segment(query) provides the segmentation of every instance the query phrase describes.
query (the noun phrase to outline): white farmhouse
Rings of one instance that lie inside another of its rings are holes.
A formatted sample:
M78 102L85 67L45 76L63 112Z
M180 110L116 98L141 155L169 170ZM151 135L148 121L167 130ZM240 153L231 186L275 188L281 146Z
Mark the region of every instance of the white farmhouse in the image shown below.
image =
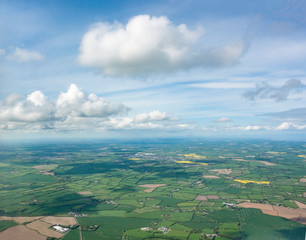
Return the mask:
M57 225L52 227L54 228L54 230L59 232L62 233L66 232L70 229L69 228L65 228Z

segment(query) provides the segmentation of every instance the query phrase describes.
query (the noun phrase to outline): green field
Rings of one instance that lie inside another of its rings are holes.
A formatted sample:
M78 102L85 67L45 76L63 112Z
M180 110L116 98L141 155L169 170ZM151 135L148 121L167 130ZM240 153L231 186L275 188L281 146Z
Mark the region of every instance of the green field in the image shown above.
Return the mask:
M4 220L6 221L0 221L0 232L5 230L11 227L18 225L16 222L12 221L8 221Z
M299 179L304 178L306 162L299 155L306 155L306 144L301 142L277 142L247 141L243 142L219 141L180 141L168 143L162 141L153 143L148 142L138 143L108 142L72 143L58 144L52 143L13 145L1 146L0 151L0 216L76 216L80 226L69 231L62 239L67 240L79 240L81 235L83 240L108 239L112 240L117 239L135 240L144 239L182 239L186 240L203 239L232 239L236 240L269 239L303 239L306 229L301 223L283 218L264 214L258 209L237 207L239 203L247 201L280 206L292 209L298 209L296 201L306 204L305 195L306 184ZM205 165L195 164L198 160L194 159L192 164L176 162L180 161L190 161L188 153L206 156ZM18 224L13 221L0 221L0 232ZM270 184L243 183L235 181L235 179L257 181L266 181ZM165 184L163 186L145 188L138 185ZM266 161L276 164L270 166L264 165L258 161ZM91 226L100 226L92 230L88 230ZM246 161L238 161L234 159L243 159ZM221 172L230 169L228 173ZM219 178L204 177L214 176Z

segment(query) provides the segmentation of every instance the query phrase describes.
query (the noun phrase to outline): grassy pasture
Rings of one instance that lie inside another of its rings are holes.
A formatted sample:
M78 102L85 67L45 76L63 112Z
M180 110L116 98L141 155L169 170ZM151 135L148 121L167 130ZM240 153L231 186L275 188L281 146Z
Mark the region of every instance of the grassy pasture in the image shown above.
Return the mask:
M305 144L285 142L263 142L257 141L241 142L229 141L217 142L195 142L165 143L161 144L151 143L124 144L120 143L103 143L52 145L29 145L16 148L8 147L0 149L0 215L23 216L54 215L66 216L71 212L88 215L88 217L79 218L82 224L93 223L102 224L96 232L83 231L83 239L121 239L124 229L129 239L137 240L154 236L154 239L202 239L200 233L220 233L215 239L225 239L238 238L242 233L242 239L292 239L299 239L305 229L303 225L277 217L268 216L256 209L243 209L227 206L224 202L233 204L249 200L260 203L278 204L285 207L296 208L295 200L305 204L305 183L299 181L305 174L305 159L297 156L306 154ZM150 226L156 229L161 226L168 226L172 229L168 234L139 232L140 227ZM206 166L175 161L190 161L195 163L200 160L193 157L187 160L185 155L190 153L208 157L202 161L209 164ZM141 188L141 184L167 184L148 193ZM46 170L55 170L55 176L49 176L38 173L39 169L31 168L42 164ZM197 195L217 195L221 199L209 199L205 201L194 200ZM78 229L74 229L63 238L65 239L79 239ZM242 183L234 181L235 179L257 181L269 181L271 184ZM214 169L233 169L230 175L210 172ZM212 174L221 178L216 179L204 178L203 176ZM271 167L257 161L264 161L277 164ZM234 160L245 159L246 162Z
M161 206L176 206L176 204L183 201L182 199L179 199L167 197L159 197L158 199L162 200L160 201L162 202L158 205Z
M75 229L69 231L62 239L63 240L80 240L80 235L79 228L75 228Z
M178 230L171 229L167 234L164 234L160 232L156 232L154 235L154 238L169 239L175 240L173 239L179 240L183 240L187 239L187 238L189 234L189 232L182 231Z
M4 220L6 221L0 221L0 232L5 230L11 227L17 226L19 224L13 221L7 220L9 221Z
M285 219L273 216L266 215L261 213L257 214L251 215L244 219L244 221L241 227L243 238L248 240L271 239L275 240L278 239L302 239L305 237L305 233L306 227L301 224L296 223Z
M8 179L9 180L8 183L16 185L16 184L25 183L53 183L56 181L55 177L47 175L44 175L32 173L29 173L22 176L13 177ZM4 182L6 182L5 180Z
M222 236L223 237L232 239L239 238L241 235L238 225L235 223L224 223L219 226L218 227L217 231L218 235Z
M169 212L164 212L166 211L157 210L159 211L148 212L142 213L138 213L134 211L132 212L127 213L127 217L133 218L137 218L152 219L168 219L170 214Z
M154 232L155 232L154 230L148 231L143 231L139 229L133 229L131 230L127 230L125 233L126 240L127 239L150 239L154 238Z
M96 232L86 232L86 236L88 240L103 239L107 239L112 240L117 239L121 239L124 230L128 230L135 229L148 226L152 226L153 223L156 222L156 219L131 218L113 217L90 217L88 218L78 218L78 221L81 226L88 226L96 224L100 224L101 226L98 230L100 231Z

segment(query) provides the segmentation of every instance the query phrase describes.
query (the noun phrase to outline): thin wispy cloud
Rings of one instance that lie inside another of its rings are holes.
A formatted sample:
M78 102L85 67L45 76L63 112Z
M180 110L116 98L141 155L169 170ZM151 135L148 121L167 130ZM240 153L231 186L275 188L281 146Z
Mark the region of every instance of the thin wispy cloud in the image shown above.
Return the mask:
M242 82L210 82L208 83L197 83L191 84L191 86L200 88L217 89L244 89L252 87L253 85L252 83Z
M221 127L209 126L205 126L201 129L208 131L213 131L217 132L230 131L266 131L273 132L291 130L297 130L297 131L306 129L306 124L299 124L292 122L283 122L279 124L275 124L267 125L266 124L260 125L226 125Z
M264 116L268 116L280 118L284 119L289 118L294 118L304 120L306 120L306 108L299 108L295 109L292 109L287 111L277 112L262 114Z
M221 118L220 118L214 121L218 123L223 123L230 122L233 120L227 117L223 117Z
M0 56L5 55L6 52L5 49L0 49Z
M12 61L23 62L40 61L44 59L43 55L40 53L36 51L29 50L22 48L15 48L13 52L9 55L7 57L8 60Z
M263 82L259 84L257 84L255 89L253 90L246 91L243 95L246 99L254 101L254 100L261 99L272 99L279 102L280 101L286 101L291 93L299 92L304 90L306 89L306 85L300 80L296 79L289 79L291 80L287 80L285 84L279 87L274 87L268 84L267 82Z

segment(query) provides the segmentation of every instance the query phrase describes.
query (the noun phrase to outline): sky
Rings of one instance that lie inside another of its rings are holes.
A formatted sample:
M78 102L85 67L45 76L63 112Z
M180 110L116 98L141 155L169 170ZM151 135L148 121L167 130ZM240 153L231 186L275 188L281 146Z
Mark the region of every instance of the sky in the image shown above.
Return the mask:
M0 135L1 139L60 138L160 138L166 137L217 138L255 138L289 140L306 140L306 0L218 0L144 0L103 1L59 0L46 1L32 0L0 0Z

